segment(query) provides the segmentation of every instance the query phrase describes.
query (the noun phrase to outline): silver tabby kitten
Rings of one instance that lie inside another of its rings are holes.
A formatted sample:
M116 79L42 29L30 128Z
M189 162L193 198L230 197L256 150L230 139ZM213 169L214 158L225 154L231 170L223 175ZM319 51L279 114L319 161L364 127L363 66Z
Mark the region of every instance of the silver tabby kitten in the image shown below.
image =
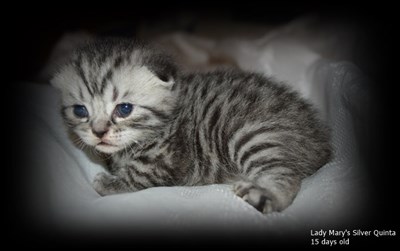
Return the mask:
M109 172L96 175L93 185L96 191L102 195L137 191L148 187L165 186L199 185L217 183L233 183L234 192L261 212L267 213L283 210L291 204L299 189L303 178L312 174L329 160L331 155L328 131L317 118L315 110L295 93L258 74L232 70L181 75L169 57L145 45L125 40L105 39L90 43L76 51L69 62L62 67L52 80L52 84L62 92L62 115L66 123L82 141L96 150L110 155Z

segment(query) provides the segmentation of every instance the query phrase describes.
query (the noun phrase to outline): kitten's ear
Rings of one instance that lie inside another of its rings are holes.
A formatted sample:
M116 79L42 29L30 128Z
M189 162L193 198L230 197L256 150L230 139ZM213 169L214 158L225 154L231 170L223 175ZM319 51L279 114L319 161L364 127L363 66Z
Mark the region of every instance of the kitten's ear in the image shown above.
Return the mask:
M159 79L161 80L159 83L164 86L166 87L171 86L175 83L176 73L172 71L173 70L168 68L170 67L165 67L155 70L154 71L154 72Z
M82 80L81 79L76 73L76 71L73 66L69 64L66 64L59 67L59 68L54 74L50 80L50 84L55 88L58 90L63 92L67 90L71 89L70 83L78 83Z
M75 72L73 68L69 66L66 66L62 67L55 73L54 74L50 80L50 84L58 90L63 92L64 91L69 88L68 87L68 83L70 83L74 81L76 81L77 77Z
M178 74L177 66L175 65L170 57L163 55L159 55L161 56L155 56L151 57L148 61L150 70L162 81L157 82L163 85L161 86L167 87L172 89L174 85L177 78L177 72Z
M62 88L63 84L58 73L57 73L55 74L54 74L50 80L50 82L51 86L52 86L58 90L62 90Z

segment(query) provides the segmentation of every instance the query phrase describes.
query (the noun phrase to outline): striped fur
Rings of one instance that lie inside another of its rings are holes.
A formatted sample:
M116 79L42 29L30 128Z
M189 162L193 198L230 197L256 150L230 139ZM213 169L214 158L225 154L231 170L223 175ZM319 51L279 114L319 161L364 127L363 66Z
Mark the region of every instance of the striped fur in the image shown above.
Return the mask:
M80 138L84 143L99 151L111 155L109 174L101 173L95 178L94 187L101 195L135 191L155 186L196 185L218 183L233 183L234 192L263 213L281 211L291 204L299 189L302 179L310 175L329 161L331 154L328 129L318 120L315 110L297 94L261 75L234 70L228 70L180 75L171 59L146 45L122 40L108 39L94 42L78 50L67 64L62 67L52 80L52 84L61 90L63 99L62 115L66 123ZM115 112L116 106L122 103L133 103L133 112L125 118L118 117ZM90 116L80 119L72 113L74 105L85 105ZM93 133L100 130L107 132L100 138Z

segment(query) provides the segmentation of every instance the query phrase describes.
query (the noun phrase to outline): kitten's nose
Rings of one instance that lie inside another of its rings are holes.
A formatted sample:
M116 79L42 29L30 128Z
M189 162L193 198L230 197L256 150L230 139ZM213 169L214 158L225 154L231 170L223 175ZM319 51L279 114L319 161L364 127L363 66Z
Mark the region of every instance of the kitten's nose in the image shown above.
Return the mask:
M102 138L104 135L105 134L108 132L108 129L104 130L101 130L97 131L93 129L92 130L93 134L97 136L98 138Z

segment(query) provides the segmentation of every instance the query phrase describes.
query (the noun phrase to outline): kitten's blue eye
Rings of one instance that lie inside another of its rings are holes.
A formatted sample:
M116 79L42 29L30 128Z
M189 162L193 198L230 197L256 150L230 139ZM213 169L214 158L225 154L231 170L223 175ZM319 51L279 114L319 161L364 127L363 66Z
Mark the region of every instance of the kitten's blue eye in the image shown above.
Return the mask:
M74 105L73 110L74 113L77 117L82 118L88 117L88 115L89 115L87 110L85 106L83 105Z
M123 118L127 117L132 112L133 106L132 104L128 103L121 103L123 104L118 104L116 107L116 115Z

